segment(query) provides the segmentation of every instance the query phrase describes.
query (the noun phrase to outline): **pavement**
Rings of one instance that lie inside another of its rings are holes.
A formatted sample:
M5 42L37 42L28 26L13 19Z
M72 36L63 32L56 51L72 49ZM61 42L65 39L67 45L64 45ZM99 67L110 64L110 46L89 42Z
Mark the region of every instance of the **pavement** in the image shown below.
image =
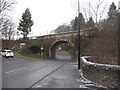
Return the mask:
M56 71L45 78L41 81L34 85L32 88L80 88L81 90L85 89L86 90L107 90L106 88L102 86L92 82L88 80L81 76L81 72L77 69L77 63L73 63L69 62L68 63L64 65L64 66L60 68Z

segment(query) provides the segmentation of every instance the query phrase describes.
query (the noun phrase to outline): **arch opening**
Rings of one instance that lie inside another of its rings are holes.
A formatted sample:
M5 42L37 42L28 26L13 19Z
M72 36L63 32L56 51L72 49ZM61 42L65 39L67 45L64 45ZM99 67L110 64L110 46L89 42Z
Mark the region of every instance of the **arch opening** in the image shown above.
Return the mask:
M52 45L51 50L50 48L50 52L51 56L50 54L51 58L58 59L64 59L64 56L63 58L64 54L66 58L65 59L72 59L72 55L71 52L75 51L74 50L75 45L71 42L66 40L62 40L58 41L55 41ZM62 54L58 51L62 51L63 54L61 56L59 55L58 57L58 54ZM68 54L70 55L67 55Z

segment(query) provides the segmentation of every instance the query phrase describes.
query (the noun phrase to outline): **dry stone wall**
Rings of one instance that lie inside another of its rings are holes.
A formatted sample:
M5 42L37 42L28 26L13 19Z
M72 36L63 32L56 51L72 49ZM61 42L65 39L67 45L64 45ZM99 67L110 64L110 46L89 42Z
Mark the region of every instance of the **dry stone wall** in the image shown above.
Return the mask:
M101 64L90 62L86 59L90 58L90 56L84 56L86 57L81 57L81 69L83 76L89 80L93 81L94 82L109 88L119 88L120 90L120 87L119 82L120 84L119 80L120 66L113 65Z

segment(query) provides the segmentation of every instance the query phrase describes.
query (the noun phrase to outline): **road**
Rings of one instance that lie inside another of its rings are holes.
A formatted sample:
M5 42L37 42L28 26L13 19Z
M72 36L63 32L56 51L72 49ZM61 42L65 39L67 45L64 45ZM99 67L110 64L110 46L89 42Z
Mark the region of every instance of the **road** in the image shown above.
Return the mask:
M44 77L64 64L67 61L65 60L26 60L15 57L13 59L11 58L3 58L3 88L28 88L36 82Z
M101 86L99 85L97 85L87 80L86 80L80 76L80 72L78 72L77 65L76 63L75 65L68 60L66 60L71 58L68 56L57 56L57 60L26 60L15 57L13 59L9 58L3 58L3 88L38 88L89 88L86 90L100 90ZM60 59L61 57L61 61Z

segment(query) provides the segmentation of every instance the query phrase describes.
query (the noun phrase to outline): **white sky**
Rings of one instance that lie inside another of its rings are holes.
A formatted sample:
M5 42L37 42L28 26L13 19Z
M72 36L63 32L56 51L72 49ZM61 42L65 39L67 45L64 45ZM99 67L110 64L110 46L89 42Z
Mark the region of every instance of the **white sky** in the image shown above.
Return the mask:
M17 0L17 4L13 7L15 7L13 12L11 13L13 13L13 17L16 23L18 24L18 23L21 18L22 14L25 10L27 8L29 8L32 16L32 20L34 21L34 26L33 24L32 29L31 36L37 36L49 33L52 30L56 29L57 27L58 26L65 23L69 24L71 20L75 18L76 15L77 17L77 1L79 0ZM81 9L82 8L84 8L87 2L91 1L92 4L96 3L94 2L99 0L80 0ZM109 5L113 2L116 4L114 5L118 5L119 0L105 0L105 5L107 2L107 6L108 6L106 11L108 11Z

